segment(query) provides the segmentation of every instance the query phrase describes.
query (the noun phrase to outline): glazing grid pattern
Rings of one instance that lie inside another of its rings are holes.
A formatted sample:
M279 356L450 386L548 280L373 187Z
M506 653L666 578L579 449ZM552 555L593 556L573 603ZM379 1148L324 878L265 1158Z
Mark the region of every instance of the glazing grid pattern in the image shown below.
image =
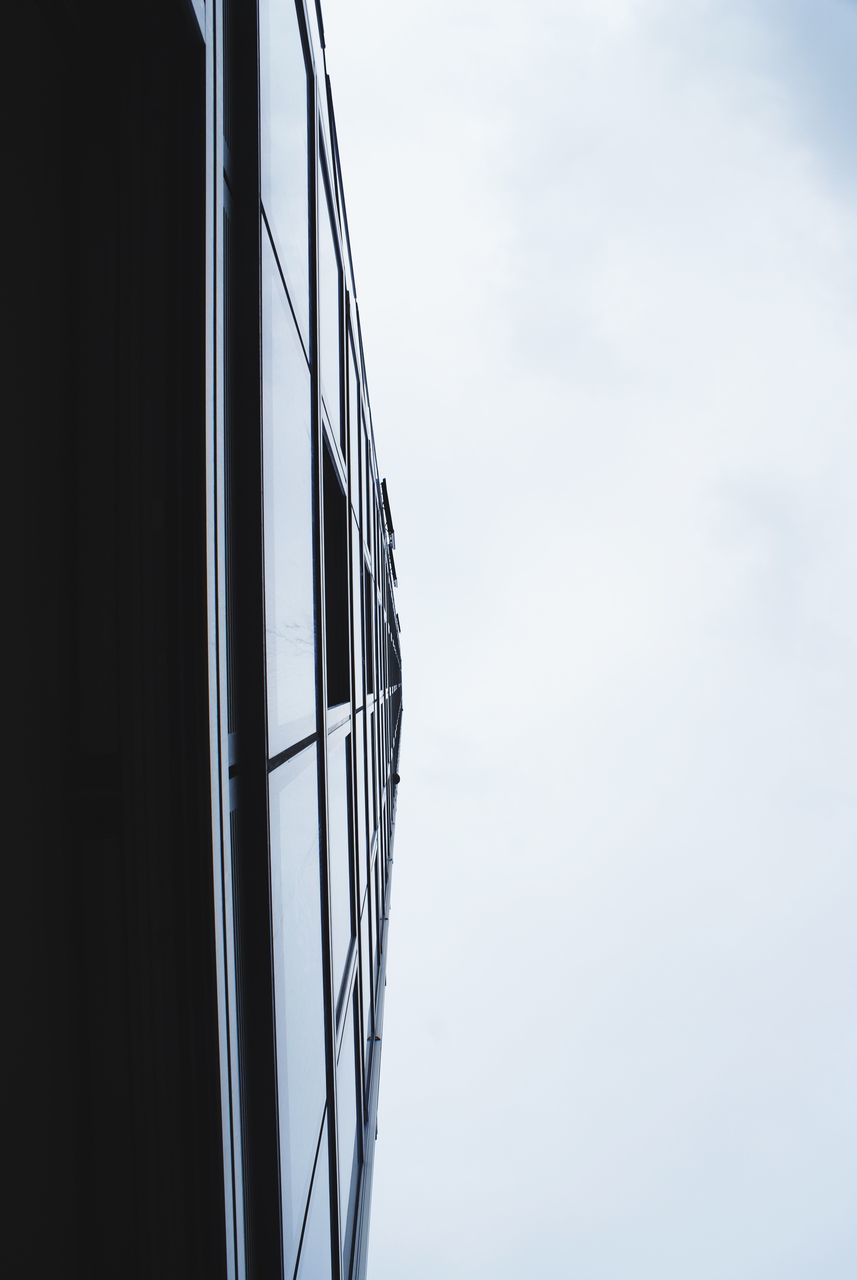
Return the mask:
M259 13L262 270L262 409L269 824L283 1275L311 1280L358 1275L365 1266L366 1207L376 1126L377 1085L401 712L401 663L398 619L393 605L392 528L379 478L332 114L316 17L295 0L261 0Z

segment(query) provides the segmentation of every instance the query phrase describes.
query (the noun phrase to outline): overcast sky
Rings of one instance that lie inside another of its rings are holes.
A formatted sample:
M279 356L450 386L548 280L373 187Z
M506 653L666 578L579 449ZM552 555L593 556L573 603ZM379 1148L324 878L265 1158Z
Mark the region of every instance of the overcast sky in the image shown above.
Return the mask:
M857 8L836 0L425 0L325 0L327 36L378 449L398 534L405 712L369 1280L573 1277L577 1280L852 1280L857 1274L857 502Z

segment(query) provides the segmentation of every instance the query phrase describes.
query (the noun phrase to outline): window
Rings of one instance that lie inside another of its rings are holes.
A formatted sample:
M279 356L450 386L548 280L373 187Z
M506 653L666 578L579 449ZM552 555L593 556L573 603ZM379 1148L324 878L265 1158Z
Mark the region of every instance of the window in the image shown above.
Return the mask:
M293 1273L325 1102L324 1004L322 959L317 750L314 744L270 774L271 901L276 1031L283 1245L287 1275Z
M324 452L323 481L325 592L326 662L327 702L329 707L350 702L350 684L348 591L347 499L341 488L336 469L325 446Z
M289 294L306 346L309 351L309 202L308 87L306 63L294 0L260 0L259 14L260 32L261 179L263 208L287 282Z
M365 784L366 780L364 735L365 725L365 713L361 711L356 716L354 722L355 766L355 805L357 817L356 824L357 842L355 852L358 871L358 901L362 901L366 880L367 838L367 817Z
M375 689L374 669L374 584L370 571L363 565L364 609L366 635L365 654L366 678L366 686L367 694L373 694Z
M297 1280L328 1280L332 1273L331 1255L328 1138L327 1131L327 1122L325 1119L320 1138L311 1196L300 1254Z
M337 1107L340 1215L344 1272L348 1274L353 1233L359 1149L359 1113L360 1101L357 1079L359 1056L355 1038L357 993L355 984L341 1044L337 1066Z
M351 853L353 842L351 826L351 770L350 763L351 735L342 729L328 737L328 857L331 913L332 961L334 985L334 998L337 1003L345 973L346 963L353 932L351 896Z
M342 296L342 284L333 213L324 173L325 165L320 165L318 203L318 270L320 373L323 400L331 426L344 451L345 443L341 420L340 401L340 339Z
M353 341L349 339L348 349L349 425L349 483L351 504L359 519L360 468L359 463L360 430L359 403L359 377Z
M363 669L362 605L362 591L361 570L362 556L359 530L357 521L352 514L352 629L354 660L354 703L356 708L362 707L364 696Z
M315 730L315 648L312 507L311 387L309 371L267 237L263 237L263 472L265 532L266 641L268 703L269 755L274 756Z
M372 1017L373 1005L371 971L372 966L370 950L368 892L363 904L360 932L361 960L360 964L362 987L363 1026L365 1089L368 1090L372 1052L373 1021Z

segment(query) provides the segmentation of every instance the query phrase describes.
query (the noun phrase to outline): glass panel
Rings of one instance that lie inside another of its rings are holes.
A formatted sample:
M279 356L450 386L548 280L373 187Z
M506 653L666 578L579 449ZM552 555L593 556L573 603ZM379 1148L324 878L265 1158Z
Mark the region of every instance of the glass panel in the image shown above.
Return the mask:
M370 713L369 749L370 771L370 783L369 792L371 821L370 826L370 844L378 823L377 810L377 782L375 762L376 758L375 723L375 711Z
M309 350L309 294L308 99L306 67L294 0L260 0L261 181L263 205L287 281L292 303Z
M355 512L359 513L359 443L360 439L358 378L353 345L349 341L348 350L349 372L349 446L350 500Z
M341 489L337 472L326 441L323 450L323 533L325 574L324 579L326 638L325 660L327 679L327 707L345 704L350 700L349 591L348 545L348 505L346 496Z
M367 829L365 787L364 728L365 713L360 712L356 718L355 727L355 756L356 762L355 785L355 800L357 815L357 840L356 855L358 867L358 901L362 901L366 881Z
M375 882L375 869L376 861L373 859L369 877L367 903L366 909L369 917L370 929L369 939L371 950L371 964L370 975L371 989L374 996L378 959L377 914L377 900Z
M301 1249L298 1273L299 1280L329 1280L332 1274L329 1184L329 1165L327 1127L326 1120L322 1129L319 1151L305 1231Z
M350 817L350 736L340 732L328 739L328 838L334 992L338 996L343 978L352 932L350 852L351 846Z
M324 180L320 168L319 177L318 219L319 251L319 315L320 373L323 397L334 436L343 443L340 422L340 333L341 279L339 261L335 245L335 233Z
M361 610L362 604L362 591L360 567L362 560L360 538L357 521L352 516L352 542L351 546L352 564L352 590L351 594L352 608L352 634L355 684L354 697L356 707L361 707L363 700L363 651Z
M270 774L270 816L272 915L283 1232L286 1274L291 1275L294 1267L325 1101L324 1006L322 965L317 750L314 744Z
M376 970L380 961L380 956L383 946L384 908L382 890L382 872L384 853L382 841L374 863L374 882L375 900L377 915L378 959L376 963Z
M353 1194L355 1183L354 1176L357 1152L358 1114L358 1095L356 1081L355 1007L356 987L355 994L350 1003L348 1016L342 1040L337 1068L337 1099L340 1203L340 1219L342 1235L344 1269L347 1275L353 1223Z
M367 1076L371 1045L370 1041L372 1001L372 989L370 969L371 961L369 935L369 919L368 894L363 904L360 935L361 939L361 964L363 988L364 1042L366 1049L364 1056L367 1066Z
M310 373L282 286L267 236L263 236L263 436L266 620L269 754L273 756L315 730L315 641L313 575L311 404Z
M373 488L373 476L369 469L367 480L368 485L367 492L367 505L366 536L370 567L375 571L374 538L375 522Z
M361 440L360 451L361 473L361 531L365 539L367 535L367 459L365 435L365 426L361 423Z

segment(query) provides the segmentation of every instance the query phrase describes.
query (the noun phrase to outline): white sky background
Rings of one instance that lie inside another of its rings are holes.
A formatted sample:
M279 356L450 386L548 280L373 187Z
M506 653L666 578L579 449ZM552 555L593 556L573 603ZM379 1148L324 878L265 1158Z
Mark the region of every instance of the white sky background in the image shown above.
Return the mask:
M379 455L397 525L405 712L369 1280L573 1277L577 1280L852 1280L857 1274L857 512L857 9L835 0L544 0L537 3L325 0L327 35Z

